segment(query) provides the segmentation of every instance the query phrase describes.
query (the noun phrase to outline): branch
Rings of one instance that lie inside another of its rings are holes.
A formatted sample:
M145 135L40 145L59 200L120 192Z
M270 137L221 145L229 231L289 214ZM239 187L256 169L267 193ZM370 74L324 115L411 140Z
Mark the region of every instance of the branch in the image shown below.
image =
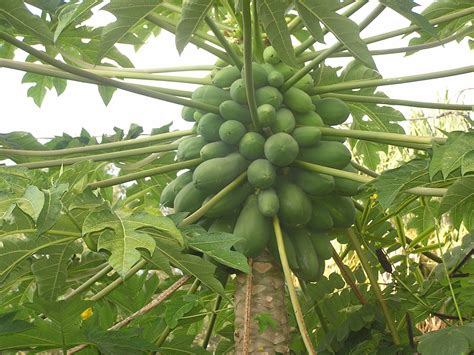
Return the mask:
M332 254L333 258L341 273L341 275L345 281L349 286L352 290L359 301L362 305L367 304L367 301L355 283L347 272L346 267L343 262L336 250L331 246L332 250Z
M82 292L91 286L97 281L101 278L108 273L114 269L109 265L107 266L106 266L101 270L82 284L77 288L67 295L65 296L65 300L69 299Z
M211 30L215 35L229 56L231 60L232 64L236 66L241 70L242 66L242 63L240 59L225 37L224 36L219 29L212 19L208 16L207 17L206 15L205 20L207 24Z

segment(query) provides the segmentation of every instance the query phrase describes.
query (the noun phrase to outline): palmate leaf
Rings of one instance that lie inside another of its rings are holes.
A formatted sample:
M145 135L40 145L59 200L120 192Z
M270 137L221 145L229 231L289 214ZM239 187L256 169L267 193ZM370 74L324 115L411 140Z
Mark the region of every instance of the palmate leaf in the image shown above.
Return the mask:
M18 319L14 319L18 311L12 311L4 314L0 314L0 335L19 333L29 329L33 328L32 324L26 321Z
M293 47L291 41L290 34L284 17L288 7L287 1L281 0L258 0L258 14L261 21L273 47L282 61L291 66L296 67L297 65Z
M68 275L67 271L68 265L73 254L80 254L82 251L82 245L77 243L71 242L46 248L41 251L42 257L40 257L32 263L31 267L36 279L38 290L38 294L42 297L48 300L55 300L64 290L66 284L66 280Z
M455 326L431 332L422 336L421 336L419 345L418 346L418 351L423 355L435 354L439 355L468 354L474 347L474 323L468 323L461 326Z
M369 51L367 46L360 37L358 25L346 17L339 14L333 10L334 2L331 0L296 0L298 9L302 7L309 13L319 20L348 50L353 56L369 68L376 69L376 65Z
M24 332L12 334L0 335L0 349L4 350L32 348L36 347L49 349L62 347L62 341L61 334L56 332L56 330L51 327L51 323L49 320L39 319L35 319L34 328L26 330Z
M23 210L27 214L36 222L43 208L45 200L45 196L43 192L42 192L35 186L29 185L26 189L22 197L19 198L15 201L19 208Z
M324 35L318 18L305 6L299 1L296 1L295 4L298 12L305 25L305 26L314 38L317 41L321 43L325 43L324 39ZM305 32L307 31L302 31Z
M37 235L39 236L49 230L58 220L63 206L61 199L63 195L68 189L68 184L60 184L56 186L54 186L50 189L44 191L44 202L43 207L37 219Z
M191 38L194 33L198 28L207 14L209 10L213 4L213 0L186 0L183 4L180 21L177 24L175 40L177 50L181 54L184 49L189 42Z
M153 11L161 2L161 0L111 0L109 4L102 9L113 14L117 19L116 21L104 27L102 31L101 42L97 55L96 62L98 63L120 39L126 35L130 29L134 27L139 22L149 13Z
M85 334L88 342L97 346L101 354L112 355L123 355L136 354L148 352L154 352L160 350L158 347L142 337L142 331L138 329L123 329L115 331L106 331L98 329L88 329Z
M51 44L53 39L53 35L48 26L41 18L31 13L27 8L22 0L9 0L0 2L0 13L20 34L31 35L36 38L41 42L45 44Z
M465 219L472 221L474 213L474 176L467 176L461 178L449 187L446 194L441 201L438 212L438 217L447 212L450 212L456 226L459 226L460 222Z
M55 43L62 32L62 31L72 23L83 17L88 13L92 15L91 8L100 2L100 0L85 0L80 3L73 3L67 4L62 7L58 15L58 21L57 26L54 32L54 37L53 39Z

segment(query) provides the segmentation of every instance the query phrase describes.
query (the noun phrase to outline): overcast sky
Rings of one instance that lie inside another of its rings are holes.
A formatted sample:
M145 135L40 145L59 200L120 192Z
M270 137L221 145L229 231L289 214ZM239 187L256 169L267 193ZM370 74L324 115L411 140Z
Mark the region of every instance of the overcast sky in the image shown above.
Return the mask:
M66 92L58 98L54 92L48 93L40 109L35 105L32 99L25 97L29 84L21 84L22 72L1 68L0 73L0 95L2 103L2 117L0 121L0 133L15 131L29 131L38 137L51 137L65 132L72 135L78 135L82 127L94 135L113 132L113 127L128 128L131 123L136 123L144 127L145 132L175 120L175 128L185 127L185 123L180 119L180 106L126 92L117 91L108 107L103 105L96 86L85 84L69 82ZM374 57L381 74L387 78L450 69L474 64L474 51L469 51L466 40L460 44L454 43L421 52L405 58L400 54ZM474 73L467 75L422 82L381 87L380 89L393 98L426 101L444 101L445 92L449 89L449 102L458 103L474 104ZM213 64L214 58L190 44L180 57L174 46L174 37L164 31L158 38L151 40L136 54L131 48L121 48L132 60L137 68L162 67L181 65ZM380 18L375 21L362 33L362 37L386 32L410 24L406 20L390 10L385 10ZM397 38L370 45L371 49L389 48L406 45L410 37L403 39ZM353 17L358 22L370 9L369 5ZM344 60L332 60L327 63L333 65L344 64ZM99 13L95 16L98 21L106 21L107 17ZM153 85L174 87L166 83L149 82ZM180 84L177 87L189 90L193 87ZM23 59L25 55L18 50L18 59ZM401 108L408 115L411 109ZM470 88L460 96L461 90ZM431 1L419 1L425 5Z

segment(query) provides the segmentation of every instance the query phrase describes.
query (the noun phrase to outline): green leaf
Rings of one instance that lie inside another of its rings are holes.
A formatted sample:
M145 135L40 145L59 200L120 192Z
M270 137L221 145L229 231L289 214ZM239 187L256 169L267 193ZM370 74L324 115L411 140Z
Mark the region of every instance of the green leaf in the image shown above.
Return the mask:
M188 0L183 3L180 21L178 22L176 30L175 41L177 50L181 54L184 49L191 39L192 36L198 28L210 9L213 4L213 0Z
M32 324L26 321L18 319L15 319L16 314L17 316L18 311L12 311L4 314L0 314L0 335L19 333L23 332L30 329L34 327Z
M258 3L258 14L261 21L273 47L282 61L291 66L296 67L297 65L293 47L291 41L290 33L285 20L285 15L287 8L287 2L279 0L260 0Z
M433 37L436 38L438 37L437 31L424 16L417 13L413 11L413 7L420 6L412 0L380 0L381 3L386 6L397 12L412 22L412 23L417 25Z
M418 351L423 355L435 354L440 355L468 354L473 349L474 341L474 323L469 323L458 327L454 326L431 332L422 336L421 337L418 347Z
M116 92L117 88L104 86L99 85L98 88L99 93L105 106L109 106L108 105L110 102L114 93Z
M427 161L419 159L416 159L404 164L401 166L395 169L384 171L380 176L369 183L374 186L377 191L379 196L378 199L380 203L383 207L388 208L400 193L408 189L428 183L429 179L427 169Z
M34 83L34 85L29 88L27 92L27 96L32 98L37 106L40 107L46 95L48 90L50 90L53 86L53 82L51 77L45 76L40 74L30 73L26 73L22 79L22 83Z
M45 196L43 192L42 192L35 186L29 185L26 189L22 197L17 200L16 202L19 208L23 210L27 214L36 222L43 208L45 200Z
M304 8L322 23L323 23L328 30L343 44L354 57L363 63L369 68L376 69L376 65L368 49L367 45L360 37L360 32L359 27L356 23L332 10L334 4L332 0L297 0L298 8Z
M321 43L325 43L324 39L324 35L318 18L301 3L298 0L295 4L297 10L307 29L311 34L315 40Z
M46 44L51 44L53 39L53 35L48 26L41 18L31 13L27 8L22 0L9 0L0 2L0 14L14 27L18 30L19 34L31 35L40 41Z
M41 347L51 349L61 347L63 343L62 341L61 334L57 333L55 329L51 325L50 320L39 319L35 320L34 328L25 331L20 333L0 335L0 347L2 350L17 349L23 349L31 347Z
M116 43L128 33L130 29L134 27L139 22L149 13L153 11L161 2L161 0L111 0L109 4L101 9L112 13L117 19L117 20L103 28L102 32L101 41L96 60L97 64L112 48Z
M134 215L126 216L120 216L106 206L90 213L84 221L82 233L85 234L95 232L101 232L98 242L98 250L103 249L110 251L109 264L122 276L126 274L134 264L140 260L141 255L138 249L143 249L147 250L152 254L155 248L155 242L151 236L140 229L147 227L154 228L154 224L151 224Z
M39 236L51 228L56 223L60 216L61 211L63 206L61 200L62 195L66 192L68 188L68 184L60 184L48 190L44 190L44 202L43 207L38 217L37 222L37 235Z
M473 150L463 155L461 163L461 174L464 175L465 175L471 172L474 172L474 150Z
M56 28L54 32L54 37L53 39L55 43L58 38L66 27L68 27L72 23L84 16L84 14L90 12L91 8L97 4L100 0L85 0L80 3L71 3L66 5L62 7L58 15L58 23Z
M174 298L166 303L165 306L164 319L168 326L173 329L177 326L179 321L184 315L192 310L197 302L197 298L192 295L186 295Z
M250 268L247 262L247 258L241 253L231 250L231 247L241 239L232 234L226 233L205 233L189 238L188 243L190 247L212 257L213 259L222 264L241 271L245 273L250 273Z
M474 176L467 176L457 180L454 184L449 187L446 194L441 201L438 212L438 216L439 216L454 209L460 209L469 212L474 208Z
M88 342L97 346L101 354L114 355L118 355L141 354L147 352L154 352L161 349L141 336L143 331L139 329L123 329L115 331L106 331L94 328L86 330L86 335Z
M66 280L68 275L67 270L71 257L75 254L80 254L82 251L82 245L77 243L72 242L67 244L58 245L43 249L40 253L43 255L32 263L31 268L36 278L39 296L51 301L55 300L64 290L66 284Z

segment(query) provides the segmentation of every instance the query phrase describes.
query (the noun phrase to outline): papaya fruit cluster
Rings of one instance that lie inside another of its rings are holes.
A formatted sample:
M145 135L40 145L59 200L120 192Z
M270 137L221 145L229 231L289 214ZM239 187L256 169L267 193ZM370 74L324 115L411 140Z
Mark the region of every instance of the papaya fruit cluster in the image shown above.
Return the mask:
M359 183L297 168L291 165L297 160L344 170L353 171L350 161L351 153L341 141L322 136L320 127L341 124L349 117L349 108L340 99L312 97L306 92L315 85L312 77L309 73L283 93L280 89L285 81L295 73L295 69L280 61L272 47L267 47L264 52L265 64L253 63L252 68L258 117L258 132L254 127L248 105L243 72L233 65L219 68L212 77L212 85L204 85L195 90L192 95L193 100L218 107L219 113L204 112L186 107L182 109L182 118L195 123L196 136L181 140L177 150L177 161L199 158L203 160L195 169L184 172L166 186L161 195L161 204L176 211L193 213L246 170L247 181L234 189L208 210L201 222L211 231L229 232L243 239L234 248L249 257L256 257L267 246L278 258L271 218L277 214L283 228L284 240L290 266L296 274L306 281L316 281L324 270L324 260L331 258L332 252L328 231L334 228L347 228L353 224L355 216L354 206L349 196L357 194Z

